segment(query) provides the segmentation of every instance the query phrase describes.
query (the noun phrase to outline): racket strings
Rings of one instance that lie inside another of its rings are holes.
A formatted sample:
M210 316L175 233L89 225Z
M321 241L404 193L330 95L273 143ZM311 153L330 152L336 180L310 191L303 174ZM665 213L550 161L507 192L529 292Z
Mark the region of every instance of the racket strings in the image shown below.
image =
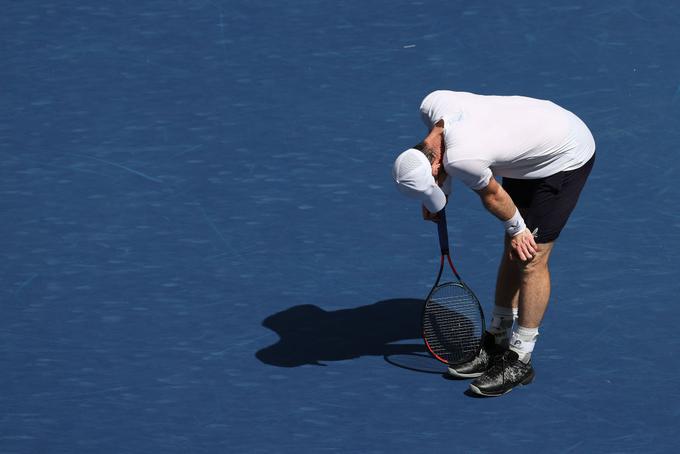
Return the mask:
M432 293L426 304L423 323L423 335L430 351L441 359L450 364L459 364L473 359L479 353L484 326L479 304L475 296L463 285L459 283L446 283L436 288Z

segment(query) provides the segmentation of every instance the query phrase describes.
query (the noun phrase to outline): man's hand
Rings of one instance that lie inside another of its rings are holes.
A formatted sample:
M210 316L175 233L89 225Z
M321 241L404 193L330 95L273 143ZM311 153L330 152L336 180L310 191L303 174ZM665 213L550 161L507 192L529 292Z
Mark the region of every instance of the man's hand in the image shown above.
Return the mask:
M518 259L524 262L531 261L538 251L538 247L535 241L533 234L526 228L523 232L511 238L510 243L511 248L510 253L510 260Z
M441 217L440 213L432 213L424 206L422 206L422 215L424 220L428 220L436 223L439 222L439 221Z

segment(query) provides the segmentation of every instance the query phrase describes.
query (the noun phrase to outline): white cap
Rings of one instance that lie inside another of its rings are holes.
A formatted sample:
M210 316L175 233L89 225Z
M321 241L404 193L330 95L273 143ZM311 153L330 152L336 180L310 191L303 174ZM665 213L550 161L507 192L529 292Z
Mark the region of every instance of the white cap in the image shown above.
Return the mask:
M423 153L416 149L411 148L405 151L398 156L394 163L393 170L393 176L399 191L410 197L419 199L428 210L433 213L441 211L446 206L446 198L443 192L436 183L432 174L432 168L430 163Z

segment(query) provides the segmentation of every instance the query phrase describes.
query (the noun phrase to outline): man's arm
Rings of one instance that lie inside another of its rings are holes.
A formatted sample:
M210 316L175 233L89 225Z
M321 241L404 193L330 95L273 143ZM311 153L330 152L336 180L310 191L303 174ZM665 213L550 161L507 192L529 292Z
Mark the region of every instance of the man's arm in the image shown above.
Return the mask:
M517 209L511 198L499 183L493 178L491 178L488 185L484 188L476 191L486 209L499 219L504 222L512 218Z
M491 178L488 185L484 188L476 191L486 209L500 220L506 222L513 218L517 210L517 208L511 198L499 183L493 178ZM520 260L525 261L531 260L538 250L533 236L528 229L524 230L511 238L511 243L512 251Z

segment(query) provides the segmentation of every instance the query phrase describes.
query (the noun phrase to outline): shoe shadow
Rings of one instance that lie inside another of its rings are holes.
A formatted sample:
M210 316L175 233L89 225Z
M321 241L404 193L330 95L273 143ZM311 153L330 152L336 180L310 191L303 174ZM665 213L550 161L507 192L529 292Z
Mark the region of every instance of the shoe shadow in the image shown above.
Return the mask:
M469 389L466 389L463 394L468 397L476 399L488 399L491 397L489 396L485 396L477 394Z
M421 340L421 320L423 301L419 299L390 299L355 308L332 311L327 311L316 306L308 304L295 306L269 316L263 320L262 325L278 334L280 339L276 343L258 351L255 355L260 361L266 364L279 367L298 367L306 364L325 366L324 362L345 360L368 356L392 357L396 355L411 355L425 353L426 350ZM415 342L402 343L411 340Z

